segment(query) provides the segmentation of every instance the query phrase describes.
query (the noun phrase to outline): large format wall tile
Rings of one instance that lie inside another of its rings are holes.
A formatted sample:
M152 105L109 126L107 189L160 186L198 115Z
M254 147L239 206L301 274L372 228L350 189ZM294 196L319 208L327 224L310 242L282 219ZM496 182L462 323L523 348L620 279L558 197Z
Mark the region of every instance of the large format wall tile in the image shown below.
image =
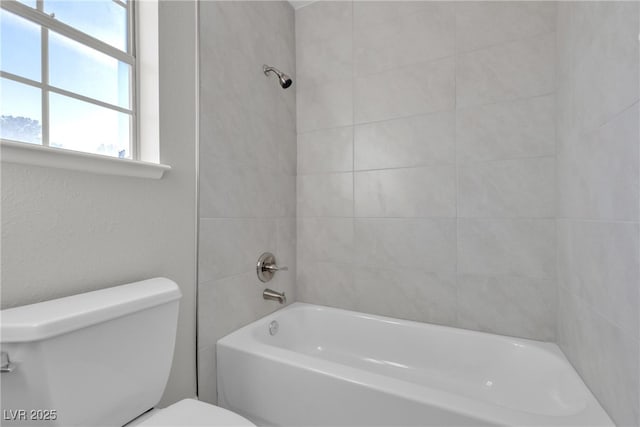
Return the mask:
M346 264L338 262L317 262L313 260L305 260L300 263L297 286L298 287L296 295L299 301L322 305L332 306L345 309L356 310L358 300L362 296L355 290L353 278L354 273L352 264Z
M297 100L297 131L302 132L348 125L353 123L352 41L352 6L350 2L330 1L313 3L296 12L296 43L297 75L298 79L295 83Z
M303 132L320 129L350 125L353 123L353 85L351 79L334 81L328 83L306 86L302 83L298 85L296 90L297 100L297 128L298 132Z
M198 347L198 360L200 366L198 370L199 377L206 380L201 380L198 384L198 399L207 402L217 402L217 382L210 380L216 378L216 373L215 369L216 365L216 350L215 346L210 346L208 347Z
M460 162L489 160L500 160L525 157L550 156L555 155L555 100L553 95L549 95L513 101L503 102L457 110L456 118L456 144L458 157Z
M277 224L275 219L253 218L201 218L199 226L199 280L203 282L235 275L249 271L253 268L258 256L265 251L276 252L276 240Z
M456 163L455 162L455 112L441 112L359 125L354 127L354 170L381 169Z
M458 272L463 273L482 275L512 275L536 278L554 278L555 262L555 221L543 219L535 220L519 219L515 220L503 219L458 219Z
M282 132L275 116L267 120L257 120L247 121L245 117L260 113L235 99L225 104L225 108L205 120L201 124L201 137L207 143L200 146L200 156L204 163L229 161L257 166L262 165L273 165L278 163L279 142ZM214 94L208 95L204 94L205 99L214 99L218 96Z
M365 24L371 26L387 23L394 22L405 19L416 14L421 10L429 6L431 2L414 1L381 0L383 1L353 1L354 19L360 21L359 25Z
M558 270L559 296L557 316L558 343L616 425L640 425L640 358L638 330L640 326L639 219L640 168L638 119L638 53L639 7L637 2L600 2L563 2L559 8L558 68L559 74L557 106L558 120L558 145L557 164L558 186Z
M293 106L293 118L280 121L278 126L279 132L279 137L277 138L278 164L280 171L284 174L290 176L295 176L297 171L297 135L293 132L295 121L295 106Z
M640 417L639 405L637 397L640 393L640 364L640 342L637 335L625 333L590 308L578 297L560 287L559 295L558 326L558 343L573 365L616 424L622 426L636 426Z
M631 220L636 222L639 216L640 178L639 154L638 103L631 107L597 130L562 142L559 146L558 203L560 216L587 219Z
M276 219L276 248L274 254L277 254L277 261L278 265L288 267L288 271L282 271L281 274L276 274L271 281L271 285L276 289L285 291L289 302L294 302L296 298L297 252L296 244L297 234L297 222L295 217L283 217ZM252 267L252 271L255 271L255 263Z
M355 217L454 217L456 212L455 187L455 166L433 166L430 167L380 170L355 173L355 178Z
M416 2L415 7L411 7L411 13L399 13L389 16L388 11L394 5L374 2L355 2L354 7L354 30L353 38L355 75L362 76L453 55L455 40L455 4L448 2Z
M257 277L254 269L253 271L210 282L201 283L199 298L203 298L200 313L201 327L208 333L203 338L202 347L214 345L220 338L249 323L274 311L274 305L272 301L262 299L262 291L264 286ZM285 293L292 296L293 290L281 288Z
M298 174L303 175L317 173L340 172L348 172L352 170L353 166L353 127L340 127L342 128L327 129L298 134L298 147L297 151L298 161Z
M456 66L456 83L457 105L463 107L548 94L553 92L555 88L554 76L555 34L552 33L462 54L457 57Z
M632 335L638 336L640 324L638 301L640 297L640 273L638 269L640 229L638 223L617 223L571 220L559 220L558 225L558 284L585 301L601 315Z
M298 213L299 217L349 217L353 216L353 173L338 173L336 174L326 174L302 175L298 177Z
M387 266L374 267L370 266L355 266L354 287L357 293L356 309L364 312L410 320L451 325L456 322L456 296L455 275L448 273L430 273L417 268L391 268Z
M317 1L300 9L295 12L295 37L296 45L302 47L333 39L339 39L349 43L352 36L353 7L350 1Z
M412 65L362 77L355 77L354 98L355 119L356 123L362 123L440 111L447 111L453 109L455 102L455 91L454 58L448 58L420 64Z
M200 211L202 217L208 218L225 217L271 217L289 215L293 215L295 211L295 200L290 196L295 193L295 177L269 168L260 168L250 165L228 162L203 164L200 168Z
M573 74L574 91L573 112L578 129L585 131L592 130L612 119L621 111L638 101L639 87L640 59L636 41L638 36L639 8L638 2L632 1L613 2L603 10L602 6L595 10L587 11L588 15L599 14L599 26L593 29L593 23L583 29L583 34L589 34L584 41L575 40L579 43L584 43L583 49L574 49L572 68L580 71ZM580 9L589 6L579 5Z
M354 222L353 218L299 218L297 227L298 243L297 253L299 261L305 265L310 262L331 262L348 264L353 262L354 235Z
M299 81L305 86L323 84L330 84L336 81L345 80L351 80L353 71L353 51L350 38L333 38L319 43L309 44L303 47L299 45L296 54L296 75Z
M456 4L456 12L457 18L456 22L457 46L458 51L470 51L499 44L554 31L556 18L556 2L550 1L469 1Z
M411 267L431 272L455 272L455 219L355 219L355 262L360 265L373 266Z
M499 334L512 335L541 340L553 340L555 336L556 287L553 279L538 279L513 276L492 276L458 275L458 323L460 327L485 331Z
M534 158L499 161L481 162L462 165L458 172L458 216L463 217L491 217L498 218L502 217L549 218L555 217L555 158L551 157Z
M272 301L267 301L262 298L262 292L264 285L258 280L254 268L252 271L214 281L199 283L198 306L198 320L201 333L198 342L199 354L204 357L200 359L200 372L199 398L215 402L217 398L216 392L215 347L217 341L228 334L274 311L275 306ZM279 287L290 299L295 300L295 290L292 282L290 287Z

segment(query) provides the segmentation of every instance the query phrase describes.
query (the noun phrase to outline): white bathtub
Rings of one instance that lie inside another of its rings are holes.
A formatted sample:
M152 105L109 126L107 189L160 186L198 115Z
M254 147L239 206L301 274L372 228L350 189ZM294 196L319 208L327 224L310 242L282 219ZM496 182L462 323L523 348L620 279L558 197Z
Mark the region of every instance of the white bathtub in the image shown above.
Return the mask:
M488 425L580 426L613 424L556 345L383 317L318 306L296 303L249 325L221 339L217 344L218 386L219 404L262 425L300 426L305 425L406 425L437 426ZM275 320L280 329L274 335L270 335L269 326Z

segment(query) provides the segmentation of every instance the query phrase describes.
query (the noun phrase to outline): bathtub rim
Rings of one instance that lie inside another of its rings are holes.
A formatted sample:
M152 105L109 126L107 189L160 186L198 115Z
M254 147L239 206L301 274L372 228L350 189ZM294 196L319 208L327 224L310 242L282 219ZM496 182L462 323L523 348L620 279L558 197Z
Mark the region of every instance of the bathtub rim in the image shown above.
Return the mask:
M616 426L556 343L522 338L435 324L414 321L301 302L295 302L283 308L267 315L223 337L216 342L216 353L221 348L226 348L274 362L293 366L344 381L356 383L373 390L393 395L417 403L434 406L442 410L458 413L471 418L506 425L555 425ZM417 384L352 366L320 358L262 342L252 335L255 329L262 327L267 328L269 322L291 311L312 310L335 312L386 322L405 324L420 328L428 328L464 336L482 337L486 339L522 343L529 345L556 358L570 369L582 385L586 400L584 407L578 412L565 415L539 414L469 397L458 393ZM573 424L561 424L552 422L575 418ZM524 424L522 420L523 415L531 418ZM219 395L223 395L222 391L218 390ZM217 357L218 366L221 360Z

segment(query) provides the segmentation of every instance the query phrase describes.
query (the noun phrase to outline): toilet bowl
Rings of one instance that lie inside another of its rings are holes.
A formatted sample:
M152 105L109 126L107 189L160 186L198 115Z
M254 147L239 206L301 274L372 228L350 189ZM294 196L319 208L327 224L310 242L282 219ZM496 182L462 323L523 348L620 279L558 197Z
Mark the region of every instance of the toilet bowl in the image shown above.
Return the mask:
M147 426L254 426L251 422L233 412L193 399L186 399L162 409L153 409L161 399L168 379L173 357L177 325L179 302L181 294L177 285L169 279L157 278L30 305L0 311L0 349L2 353L1 402L2 426Z
M256 426L246 419L228 410L206 403L193 399L184 399L166 408L162 409L149 411L126 425L126 427L140 427L181 426L185 427L190 426Z

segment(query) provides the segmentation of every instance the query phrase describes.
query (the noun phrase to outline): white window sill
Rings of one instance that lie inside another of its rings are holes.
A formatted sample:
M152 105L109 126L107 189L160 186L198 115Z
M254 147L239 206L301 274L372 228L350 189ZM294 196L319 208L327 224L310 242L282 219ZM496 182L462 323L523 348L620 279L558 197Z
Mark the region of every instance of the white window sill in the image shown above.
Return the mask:
M164 173L172 168L168 165L158 164L133 160L117 158L68 150L16 142L0 141L0 158L3 163L11 163L56 168L106 175L114 175L140 178L161 179Z

